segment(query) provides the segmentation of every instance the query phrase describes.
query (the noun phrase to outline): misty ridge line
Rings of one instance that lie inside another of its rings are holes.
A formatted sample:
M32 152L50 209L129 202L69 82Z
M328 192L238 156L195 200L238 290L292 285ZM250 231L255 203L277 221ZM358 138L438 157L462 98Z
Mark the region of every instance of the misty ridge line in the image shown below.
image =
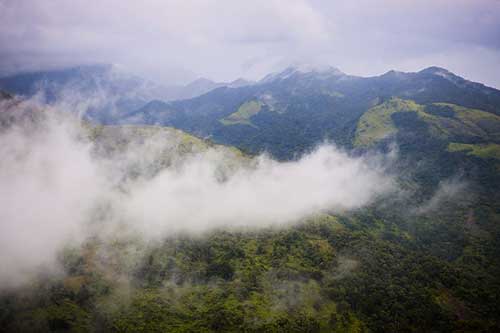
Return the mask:
M410 75L432 70L443 77L454 78L462 78L446 69L435 66L422 68L414 72L402 71L393 69L370 76L361 76L345 73L330 65L317 65L298 62L276 71L269 72L257 81L249 81L239 78L231 82L217 82L201 77L185 85L166 86L128 71L120 65L100 63L89 63L76 66L67 66L16 73L5 76L0 76L0 87L12 93L21 93L27 98L36 98L47 104L58 103L63 100L69 101L73 95L85 97L88 108L117 107L121 100L137 100L144 104L155 100L170 102L195 98L219 88L236 88L265 85L275 81L285 80L296 75L309 75L314 74L324 78L365 79L372 79L386 75ZM33 85L27 87L25 80L33 80ZM128 111L135 111L141 107L136 104L136 108Z

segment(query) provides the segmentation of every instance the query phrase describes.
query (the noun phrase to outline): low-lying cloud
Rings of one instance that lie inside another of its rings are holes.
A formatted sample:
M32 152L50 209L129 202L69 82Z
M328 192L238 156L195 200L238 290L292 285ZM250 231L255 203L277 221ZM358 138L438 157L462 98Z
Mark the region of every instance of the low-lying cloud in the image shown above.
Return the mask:
M451 178L441 181L438 185L436 190L430 199L425 202L420 206L414 209L414 213L419 214L425 214L434 212L439 209L443 209L443 204L452 201L456 200L460 196L467 196L465 192L468 186L467 181L461 180L459 176L456 176Z
M134 128L111 128L95 142L87 125L83 126L77 119L57 111L27 110L30 102L20 102L1 111L2 118L9 113L25 114L29 121L18 121L0 131L0 184L0 286L22 282L39 267L53 263L57 253L67 242L78 242L97 230L104 232L118 227L139 232L149 239L155 239L178 232L203 232L214 228L237 227L251 228L286 224L295 222L322 211L339 212L358 208L395 189L393 179L385 171L383 157L353 157L331 145L324 144L296 161L278 162L264 155L253 158L243 157L230 148L218 146L181 153L184 142L178 131L146 128L134 138ZM117 132L122 138L112 138Z
M323 146L296 161L281 163L265 157L259 157L255 167L239 169L226 180L222 182L215 177L217 167L210 152L188 159L179 170L166 169L148 182L134 186L122 210L135 220L154 225L153 230L158 228L198 230L220 226L260 226L285 223L299 219L319 211L329 210L338 211L360 207L368 203L378 194L383 193L391 187L390 178L383 176L382 171L374 169L363 158L353 158L331 146Z

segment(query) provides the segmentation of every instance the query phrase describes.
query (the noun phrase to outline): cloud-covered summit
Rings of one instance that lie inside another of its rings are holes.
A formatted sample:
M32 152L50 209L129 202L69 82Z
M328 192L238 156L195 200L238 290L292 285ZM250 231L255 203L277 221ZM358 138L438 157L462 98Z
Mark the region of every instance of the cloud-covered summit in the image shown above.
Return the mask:
M438 65L463 74L469 79L498 87L500 82L493 69L500 66L499 22L500 2L487 0L394 1L353 1L296 0L246 1L150 0L140 2L109 0L101 1L98 6L89 6L87 1L57 1L1 0L0 5L0 72L67 66L88 62L117 63L134 72L162 82L185 83L200 76L227 82L242 76L256 81L270 72L281 70L294 63L309 63L320 65L334 65L346 72L358 75L378 75L391 69L413 71L433 65Z

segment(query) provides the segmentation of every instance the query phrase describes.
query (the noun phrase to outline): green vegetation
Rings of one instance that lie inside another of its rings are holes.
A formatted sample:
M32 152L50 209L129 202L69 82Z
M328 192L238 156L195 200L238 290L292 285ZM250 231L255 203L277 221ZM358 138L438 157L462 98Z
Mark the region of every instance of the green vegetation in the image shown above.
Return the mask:
M146 149L140 146L146 142L153 143L152 149L162 147L162 151L156 152L157 157L161 160L154 162L159 164L158 167L165 167L170 164L170 160L173 155L194 154L204 152L212 148L222 153L226 160L227 164L234 164L245 163L248 157L238 149L234 147L215 144L211 141L198 138L185 132L171 127L151 126L132 126L128 125L114 126L96 126L86 123L85 127L87 131L89 139L97 143L97 148L102 150L106 154L118 154L135 145L135 149ZM155 145L154 142L165 141L164 145Z
M497 276L500 271L496 255L496 238L500 228L487 221L500 217L486 207L470 208L472 201L445 204L438 215L402 215L393 209L370 208L351 214L338 216L318 215L299 225L282 229L217 231L201 236L170 237L159 243L148 244L118 234L112 244L96 236L79 247L67 248L61 255L61 263L66 275L62 277L41 278L20 294L7 293L0 297L0 326L11 332L52 331L159 332L332 332L471 331L494 331L499 325L497 302L500 292Z
M495 143L487 144L473 144L453 143L454 142L448 144L448 150L451 152L455 152L459 151L461 152L465 152L469 155L473 155L482 158L489 158L500 159L500 144L493 144Z
M134 126L130 125L112 126L94 126L89 124L86 126L89 131L91 140L112 140L119 144L124 145L133 141L139 142L148 139L158 137L165 136L165 140L169 138L178 140L180 145L201 150L207 149L212 144L209 142L188 134L185 132L171 127L151 126Z
M395 134L397 130L391 118L392 115L397 112L416 112L421 110L421 106L412 101L404 100L397 98L393 98L386 102L369 109L360 119L357 126L354 141L354 146L368 146L372 145L378 141Z
M246 102L239 107L237 111L219 121L225 125L231 125L240 124L244 125L255 126L251 121L250 118L260 112L263 104L259 101L255 100L250 101Z
M441 140L452 140L456 139L465 140L471 140L475 141L480 140L484 142L500 140L500 117L491 113L467 108L447 103L434 103L426 105L421 105L409 100L403 100L399 98L391 98L390 100L371 108L365 113L361 117L358 122L354 139L354 145L360 147L366 147L371 146L384 139L389 138L393 138L398 129L394 122L394 115L403 112L413 112L429 126L429 134Z
M431 107L436 110L448 110L449 115L433 114L429 112L423 112L419 115L431 125L433 134L446 140L457 138L464 140L496 141L500 140L500 117L491 113L479 110L471 109L447 103L435 103L426 107L426 111Z

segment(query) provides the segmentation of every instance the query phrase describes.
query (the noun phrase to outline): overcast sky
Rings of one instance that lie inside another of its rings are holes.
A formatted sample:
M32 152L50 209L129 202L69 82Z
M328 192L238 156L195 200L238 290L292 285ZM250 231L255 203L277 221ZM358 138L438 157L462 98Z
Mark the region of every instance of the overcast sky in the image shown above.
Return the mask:
M162 82L179 83L201 76L217 80L232 80L238 77L256 79L292 64L332 65L347 73L366 76L381 74L389 70L415 71L433 65L444 67L466 78L500 88L500 0L345 0L254 0L250 1L228 0L145 0L137 1L115 0L0 0L0 72L5 73L21 70L66 66L83 63L111 63L120 65L127 70Z

